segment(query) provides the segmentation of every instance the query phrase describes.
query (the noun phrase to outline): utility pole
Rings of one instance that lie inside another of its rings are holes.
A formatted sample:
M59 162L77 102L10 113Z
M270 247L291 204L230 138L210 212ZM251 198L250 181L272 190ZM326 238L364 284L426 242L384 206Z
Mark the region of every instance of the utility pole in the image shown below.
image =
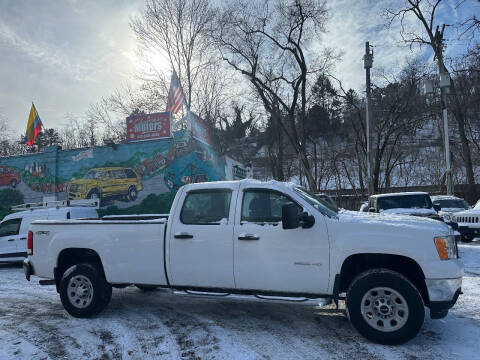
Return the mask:
M371 146L371 122L370 99L371 82L370 79L370 70L373 65L373 50L370 49L370 45L368 41L365 44L364 66L366 73L366 132L367 154L367 165L368 187L368 196L373 195L374 191L372 171L373 163L372 159Z
M441 94L441 103L444 133L444 145L446 169L446 189L448 195L453 195L454 191L451 168L451 164L449 144L448 116L447 113L447 95L450 85L450 77L443 61L443 35L445 27L445 23L440 31L438 25L435 32L433 47L435 51L435 56L437 59L439 70L439 83Z

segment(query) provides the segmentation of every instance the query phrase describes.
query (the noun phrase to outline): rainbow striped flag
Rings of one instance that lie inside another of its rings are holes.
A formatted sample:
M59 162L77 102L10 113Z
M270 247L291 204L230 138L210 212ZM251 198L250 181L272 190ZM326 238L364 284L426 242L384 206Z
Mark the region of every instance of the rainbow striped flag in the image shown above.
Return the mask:
M37 111L33 103L32 104L27 124L25 140L25 143L30 146L33 146L36 138L41 131L43 125L41 121Z

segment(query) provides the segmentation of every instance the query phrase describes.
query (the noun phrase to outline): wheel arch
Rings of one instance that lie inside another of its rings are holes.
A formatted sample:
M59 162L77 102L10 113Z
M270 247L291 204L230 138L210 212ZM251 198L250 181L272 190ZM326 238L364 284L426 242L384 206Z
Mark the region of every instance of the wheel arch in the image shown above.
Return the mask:
M383 268L398 272L403 275L415 285L422 297L425 305L429 306L429 298L425 280L425 275L419 264L413 259L406 256L393 254L375 253L361 253L348 256L344 261L341 268L338 289L338 293L346 292L351 283L357 275L365 271L376 268Z
M105 277L104 268L100 257L98 253L94 250L87 248L68 248L62 250L59 254L57 258L57 264L54 270L55 281L56 283L57 291L58 293L60 282L65 271L72 266L81 263L88 263L96 265L100 270Z

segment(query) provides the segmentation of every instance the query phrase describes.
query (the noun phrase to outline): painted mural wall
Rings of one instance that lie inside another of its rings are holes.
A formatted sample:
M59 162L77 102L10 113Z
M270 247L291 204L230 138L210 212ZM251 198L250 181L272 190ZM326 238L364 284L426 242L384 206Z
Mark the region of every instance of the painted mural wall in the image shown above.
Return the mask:
M226 159L220 156L209 146L191 137L189 131L179 131L171 138L131 143L64 151L54 147L47 148L41 153L0 158L0 189L17 189L23 194L25 202L40 202L46 197L56 197L57 200L99 198L103 207L115 205L120 208L130 207L139 203L150 194L161 194L175 191L184 184L195 182L224 180L226 176Z

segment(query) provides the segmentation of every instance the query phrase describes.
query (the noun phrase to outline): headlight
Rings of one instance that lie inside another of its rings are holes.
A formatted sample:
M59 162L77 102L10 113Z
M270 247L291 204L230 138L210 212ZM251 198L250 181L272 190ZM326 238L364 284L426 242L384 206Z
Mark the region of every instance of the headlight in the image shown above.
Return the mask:
M454 235L450 235L446 236L440 237L435 237L434 242L441 260L455 259L458 258L458 253L455 239Z
M452 215L448 214L444 214L442 215L444 220L445 221L452 221Z

